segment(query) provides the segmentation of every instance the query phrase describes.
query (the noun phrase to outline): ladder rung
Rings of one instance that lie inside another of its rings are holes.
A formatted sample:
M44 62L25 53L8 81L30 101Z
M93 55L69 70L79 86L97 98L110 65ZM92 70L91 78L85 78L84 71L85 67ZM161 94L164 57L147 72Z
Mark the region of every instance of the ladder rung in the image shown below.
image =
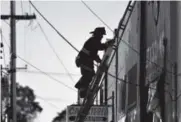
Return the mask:
M128 8L129 11L133 11L133 9L132 8Z
M121 26L120 29L125 29L125 27L123 26Z
M125 27L125 25L123 24L120 25L123 27Z
M131 5L128 7L133 9L133 5Z

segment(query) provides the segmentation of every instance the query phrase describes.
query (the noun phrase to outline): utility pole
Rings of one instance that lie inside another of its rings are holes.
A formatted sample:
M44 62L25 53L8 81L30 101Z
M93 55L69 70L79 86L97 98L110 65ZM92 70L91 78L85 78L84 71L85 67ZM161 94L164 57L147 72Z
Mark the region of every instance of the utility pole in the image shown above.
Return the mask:
M140 66L139 71L140 69L139 76L139 81L140 87L139 91L140 95L140 122L146 122L146 107L147 101L146 97L147 97L146 95L148 94L146 90L145 82L146 80L146 41L145 36L146 32L144 31L146 31L145 26L145 8L146 2L144 1L140 1L141 7L141 13L140 30Z
M10 70L11 76L10 74L11 86L11 96L12 94L11 98L12 96L11 102L12 114L11 118L12 117L13 122L17 122L17 118L16 114L17 116L16 109L16 22L15 18L12 17L15 16L15 3L16 2L12 1L10 3L11 10L9 11L11 11L10 15L11 13L10 25L10 29L11 33L10 31L11 36L10 39L11 39L10 46L11 47L10 52L11 59L10 62Z
M10 46L10 69L9 73L10 71L11 88L11 102L12 114L11 116L12 122L17 122L16 104L16 20L28 20L37 18L34 16L36 15L16 15L16 8L15 1L10 1L10 15L1 15L1 19L9 19L10 17L10 25L11 35L10 33L11 38L9 39L11 39L10 44L11 48Z

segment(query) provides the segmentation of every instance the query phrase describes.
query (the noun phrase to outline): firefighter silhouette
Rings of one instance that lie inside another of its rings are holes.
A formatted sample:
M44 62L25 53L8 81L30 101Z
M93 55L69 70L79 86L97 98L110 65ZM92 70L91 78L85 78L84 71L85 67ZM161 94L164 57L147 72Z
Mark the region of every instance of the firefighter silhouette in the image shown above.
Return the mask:
M94 61L98 62L96 63L101 63L101 60L99 56L98 55L98 51L105 50L106 50L109 44L110 43L101 43L101 41L104 35L106 35L106 31L104 27L96 27L94 31L90 32L93 35L84 43L83 47L76 58L75 62L76 62L77 67L80 67L80 69L82 76L79 80L75 85L75 88L79 89L80 93L80 97L83 98L84 98L87 92L89 85L92 80L93 76L95 75L94 66Z

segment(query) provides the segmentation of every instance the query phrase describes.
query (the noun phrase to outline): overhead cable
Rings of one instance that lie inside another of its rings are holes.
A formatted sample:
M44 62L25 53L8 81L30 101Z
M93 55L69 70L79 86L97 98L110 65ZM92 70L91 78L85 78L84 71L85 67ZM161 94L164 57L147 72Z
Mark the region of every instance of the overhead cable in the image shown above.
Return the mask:
M82 0L81 1L91 12L92 13L105 25L109 30L113 32L114 31L110 28L111 27L107 25L95 12Z
M60 108L52 103L39 96L35 96L38 98L42 100L47 103L54 108L56 108L56 109L60 110Z
M37 9L33 3L29 0L30 3L33 7L44 20L56 31L58 35L62 37L70 46L78 52L80 51L68 41L56 28L45 18L41 12Z
M50 75L45 72L44 72L35 66L30 63L19 56L17 54L17 57L28 64L32 67L39 71L43 74L47 76L53 80L56 81L66 87L72 90L73 91L77 91L75 90L61 81L56 79Z
M56 79L47 73L41 70L35 66L24 59L17 55L16 54L17 57L28 64L32 67L34 68L43 74L47 76L51 79L55 81L68 88L74 91L77 91L75 90L61 81ZM10 48L9 44L8 47Z
M109 28L110 31L114 32L109 25L104 22L91 8L82 0L80 1L95 15L105 26ZM140 53L130 45L130 44L123 40L121 40L124 44L128 46L128 48L130 48L131 49L139 55L140 55ZM155 65L160 68L163 68L158 64L157 63L150 61L152 60L146 59L147 61ZM173 74L173 72L167 70L167 72ZM111 61L112 61L112 60L114 56L113 54ZM118 49L118 46L117 47Z
M34 8L43 18L56 32L63 38L66 42L78 52L79 52L66 38L61 34L60 33L48 20L44 17L41 13L34 5L31 1L29 1ZM132 47L126 42L123 40L122 40L125 44L135 52L140 55L138 51ZM154 64L158 67L163 68L161 66L156 63L151 61L147 59L147 61L148 61ZM170 71L166 71L168 72L173 74L174 73ZM112 62L113 57L113 55L111 60ZM110 74L111 73L107 74L110 75Z
M46 34L45 33L45 32L39 22L37 20L38 26L39 24L40 29L42 32L44 36L50 47L54 53L61 64L67 73L73 83L75 83L74 79L73 79L65 65L64 66L63 62L58 55L58 53L57 53L52 45L49 40Z
M2 46L2 50L4 62L5 67L6 65L6 59L4 47L3 34L2 29L0 30L1 36L1 40Z
M54 75L62 75L60 76L65 75L69 75L67 73L53 72L46 72L47 74ZM40 74L38 73L43 74L41 72L37 71L29 70L25 70L27 71L20 70L19 73L20 71L25 73L29 73ZM80 76L82 74L76 74L70 73L70 75L75 76ZM45 72L45 71L44 70L44 72Z

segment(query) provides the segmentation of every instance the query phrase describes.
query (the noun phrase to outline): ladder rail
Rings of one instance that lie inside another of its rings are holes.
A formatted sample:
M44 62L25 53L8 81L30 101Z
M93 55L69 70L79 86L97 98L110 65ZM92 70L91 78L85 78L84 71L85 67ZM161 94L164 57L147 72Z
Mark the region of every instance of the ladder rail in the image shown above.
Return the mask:
M89 94L90 90L94 88L94 86L96 86L100 84L96 82L96 80L99 75L99 73L102 73L100 72L106 68L105 66L105 62L106 64L109 57L109 54L106 53L112 51L112 47L109 47L106 52L104 56L101 64L96 72L97 75L95 75L90 85L89 86L88 92ZM85 104L85 100L87 99L84 99L83 106ZM88 94L87 94L85 98L87 98ZM103 73L102 74L103 76Z
M120 24L119 22L118 30L116 35L119 40L118 43L117 47L115 44L115 51L111 53L113 54L110 55L110 60L108 66L108 70L110 66L115 54L117 49L118 49L118 46L122 40L125 44L129 45L124 41L122 39L123 35L126 28L125 26L125 28L123 29L121 27L122 24L121 23L125 20L121 19ZM132 10L128 17L126 22L126 26L127 26L127 25L129 21L129 17L130 19L131 14L133 11L134 7L136 3L136 1L133 1L133 4L132 1L129 1L129 3L126 9L127 10L128 10L130 5L132 8ZM119 34L119 30L121 30L122 29L122 34L121 32L120 37L117 36L119 36L118 32ZM124 18L126 16L126 12L125 12L122 18ZM106 78L104 77L102 80L103 80Z
M94 78L93 77L92 83L91 83L86 96L84 100L80 110L76 118L75 122L83 122L85 120L88 113L90 109L93 105L94 100L97 95L97 93L100 88L101 84L102 84L105 77L104 73L102 72L105 68L104 67L107 62L107 60L111 58L110 62L108 63L108 67L106 67L107 69L109 68L118 47L122 39L123 35L132 13L135 5L136 3L136 1L129 1L129 2L126 9L124 14L119 24L117 34L115 36L119 39L118 44L115 51L111 50L111 54L108 56L107 57L106 52L103 58L103 61L99 67ZM127 16L127 18L125 24L122 23L125 21L126 14ZM119 31L122 30L122 32L119 38ZM112 54L113 52L113 56Z
M125 12L122 19L121 20L118 27L118 33L117 31L118 34L116 35L119 40L118 41L118 45L117 43L116 50L117 50L119 45L122 40L123 35L126 28L127 27L124 28L122 29L121 26L123 22L125 17L126 17L127 12ZM117 51L114 51L111 57L111 58L108 68L109 68L112 61L116 52ZM127 20L125 24L126 27L128 23L129 22L129 18L130 18L133 11L131 11L131 12L128 16ZM130 1L126 9L127 11L130 5L131 7L132 1ZM132 10L133 10L136 3L136 1L133 1ZM119 35L119 31L122 30L122 33L121 33L119 38ZM122 41L125 43L127 42Z
M104 73L101 71L105 70L105 62L106 64L109 57L109 53L113 50L112 47L109 47L105 54L103 58L103 60L96 73L95 77L93 79L92 83L90 85L90 89L89 89L86 97L85 98L83 102L83 107L81 107L79 114L78 112L78 117L76 118L76 122L82 122L84 120L90 109L93 104L95 98L100 87L100 82L102 77ZM85 114L82 114L83 113Z

